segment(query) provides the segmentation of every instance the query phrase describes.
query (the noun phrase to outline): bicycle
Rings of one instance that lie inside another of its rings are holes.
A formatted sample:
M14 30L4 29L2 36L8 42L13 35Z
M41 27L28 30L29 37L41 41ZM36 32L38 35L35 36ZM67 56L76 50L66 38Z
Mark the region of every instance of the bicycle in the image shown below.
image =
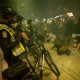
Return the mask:
M39 80L42 80L43 73L44 61L45 60L51 71L58 77L60 76L60 72L57 67L50 54L49 55L49 51L45 49L44 44L42 42L38 43L36 44L35 42L34 46L35 44L35 55L34 56L36 64L35 65L35 72L37 68L38 69L37 72L36 72L39 78Z

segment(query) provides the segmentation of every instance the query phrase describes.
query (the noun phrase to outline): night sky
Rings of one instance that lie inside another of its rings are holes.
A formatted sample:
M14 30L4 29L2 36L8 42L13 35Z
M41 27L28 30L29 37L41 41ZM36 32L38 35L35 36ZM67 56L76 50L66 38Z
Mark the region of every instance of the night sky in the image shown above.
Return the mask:
M0 3L1 8L3 6L12 7L14 9L25 18L29 18L27 17L34 18L43 18L54 17L55 15L62 14L66 8L68 11L71 11L75 13L78 13L80 9L80 0L1 0Z

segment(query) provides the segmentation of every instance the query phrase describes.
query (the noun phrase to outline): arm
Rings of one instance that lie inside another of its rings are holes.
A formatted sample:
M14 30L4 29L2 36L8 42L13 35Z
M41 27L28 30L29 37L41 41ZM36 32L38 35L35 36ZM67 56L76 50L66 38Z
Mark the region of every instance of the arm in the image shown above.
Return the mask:
M25 32L21 32L21 36L22 36L24 40L28 41L29 39Z

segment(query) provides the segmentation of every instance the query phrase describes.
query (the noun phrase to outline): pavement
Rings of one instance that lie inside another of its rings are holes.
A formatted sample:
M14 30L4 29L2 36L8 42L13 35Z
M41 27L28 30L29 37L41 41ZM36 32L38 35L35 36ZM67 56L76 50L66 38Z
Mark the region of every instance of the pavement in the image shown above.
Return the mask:
M52 44L46 43L45 45L46 49L48 49L53 60L57 66L60 72L60 75L58 79L57 78L54 74L55 73L50 72L50 75L43 76L46 78L42 80L80 80L80 61L79 63L80 59L80 51L77 51L76 48L72 47L73 46L68 46L69 50L71 51L70 54L71 55L61 54L63 55L58 55L56 49L57 48L52 48Z
M57 79L57 76L53 73L52 72L44 60L44 65L43 69L44 67L43 72L43 80L80 80L80 61L79 63L80 59L80 51L77 51L76 48L72 47L68 47L70 46L67 47L71 50L70 55L62 54L64 55L58 55L55 47L54 49L53 46L51 43L46 43L44 44L46 49L50 51L49 52L53 60L57 66L60 72L60 75ZM28 57L32 64L34 64L34 57L33 59L32 55L29 55ZM6 64L5 67L7 66ZM25 62L25 59L24 60Z

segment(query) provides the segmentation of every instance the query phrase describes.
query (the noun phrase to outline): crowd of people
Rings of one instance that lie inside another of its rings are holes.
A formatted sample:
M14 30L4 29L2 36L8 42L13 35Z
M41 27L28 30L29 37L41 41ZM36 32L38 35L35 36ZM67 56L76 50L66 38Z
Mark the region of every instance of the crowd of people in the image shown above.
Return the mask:
M43 22L40 26L40 28L38 26L38 29L42 31L40 31L38 32L43 35L47 35L47 38L51 36L52 38L52 34L54 38L58 40L55 40L54 45L55 43L57 47L58 45L59 47L64 44L67 43L67 45L71 43L73 43L73 39L76 39L76 43L78 48L76 49L79 49L80 44L79 46L80 41L79 37L80 39L80 34L79 36L80 32L80 16L78 16L80 15L76 16L71 12L67 12L62 15L57 16L53 18L44 19ZM73 35L76 37L71 36ZM40 29L42 29L44 30L42 30ZM47 34L44 34L45 33ZM60 45L59 44L60 42Z

